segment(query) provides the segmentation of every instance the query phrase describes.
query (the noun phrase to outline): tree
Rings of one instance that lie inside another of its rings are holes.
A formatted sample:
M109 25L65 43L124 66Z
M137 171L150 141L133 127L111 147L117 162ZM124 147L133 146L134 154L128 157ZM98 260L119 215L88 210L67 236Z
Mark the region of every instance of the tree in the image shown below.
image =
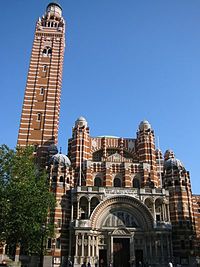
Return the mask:
M53 193L49 192L48 176L44 169L42 170L36 165L32 147L19 148L15 151L9 149L6 145L0 146L0 226L1 240L5 240L10 247L14 247L19 243L24 253L29 254L40 252L41 240L43 234L42 231L42 225L46 224L48 213L55 208L55 199ZM53 224L49 223L46 226L46 234L49 235L53 233Z

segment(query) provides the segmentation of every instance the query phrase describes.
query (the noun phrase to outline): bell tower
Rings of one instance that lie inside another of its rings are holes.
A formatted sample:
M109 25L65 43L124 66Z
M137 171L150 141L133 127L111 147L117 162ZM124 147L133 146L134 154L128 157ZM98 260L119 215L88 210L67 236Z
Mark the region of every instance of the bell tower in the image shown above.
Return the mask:
M52 144L57 144L58 138L58 127L59 121L60 101L61 89L65 41L65 22L62 16L62 7L57 3L49 3L43 16L37 20L36 26L32 50L26 86L21 118L17 144L22 147L29 145L33 145L37 147L37 151L40 156L45 157L45 153L47 153L47 148Z

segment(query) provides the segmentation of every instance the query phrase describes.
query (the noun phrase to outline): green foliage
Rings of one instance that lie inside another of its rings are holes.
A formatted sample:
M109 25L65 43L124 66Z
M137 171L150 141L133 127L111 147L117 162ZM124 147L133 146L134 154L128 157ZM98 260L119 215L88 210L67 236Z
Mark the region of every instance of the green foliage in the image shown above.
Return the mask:
M43 170L39 169L35 163L35 160L32 147L26 147L25 149L19 148L15 152L4 145L0 147L0 226L1 240L6 240L6 243L13 245L20 243L24 251L29 254L34 253L38 253L40 250L42 231L42 226L46 221L48 212L55 208L55 202L54 195L49 190L47 173ZM53 231L53 225L48 224L46 228L45 234L49 236Z

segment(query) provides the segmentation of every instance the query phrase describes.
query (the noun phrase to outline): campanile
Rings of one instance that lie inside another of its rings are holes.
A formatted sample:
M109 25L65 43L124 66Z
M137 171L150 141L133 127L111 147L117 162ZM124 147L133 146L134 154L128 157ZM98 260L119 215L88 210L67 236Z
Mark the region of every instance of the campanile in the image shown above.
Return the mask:
M58 136L59 113L60 109L60 101L63 65L65 42L65 22L62 16L62 9L60 5L52 2L48 4L45 14L37 21L36 26L28 74L23 105L21 118L17 144L23 147L29 145L35 145L40 151L44 151L52 144L57 144Z

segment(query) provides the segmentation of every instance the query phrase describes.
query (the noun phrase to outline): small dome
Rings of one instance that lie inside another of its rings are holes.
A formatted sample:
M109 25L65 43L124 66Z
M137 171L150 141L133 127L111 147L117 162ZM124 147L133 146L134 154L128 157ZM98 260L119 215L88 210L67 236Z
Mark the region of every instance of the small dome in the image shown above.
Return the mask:
M85 118L81 116L82 117L80 117L76 120L75 124L76 128L78 126L83 127L83 126L87 127L87 122Z
M50 3L49 3L46 9L46 13L51 17L55 17L60 19L62 16L62 9L61 7L58 3L52 2Z
M164 161L164 169L168 170L171 169L176 169L180 170L185 168L184 167L181 161L177 159L173 158L169 158L169 159Z
M71 163L69 159L66 155L58 153L56 154L53 156L52 155L51 162L51 163L55 165L59 165L63 167L68 167L72 164Z
M164 169L177 169L181 170L179 169L184 169L184 167L182 163L179 159L176 159L174 154L173 150L170 149L166 150L166 151L164 155Z
M139 126L139 130L142 131L148 130L152 128L151 127L150 123L146 120L145 120L141 122Z
M48 150L49 154L54 155L58 153L58 149L56 145L55 144L51 144L48 148Z

